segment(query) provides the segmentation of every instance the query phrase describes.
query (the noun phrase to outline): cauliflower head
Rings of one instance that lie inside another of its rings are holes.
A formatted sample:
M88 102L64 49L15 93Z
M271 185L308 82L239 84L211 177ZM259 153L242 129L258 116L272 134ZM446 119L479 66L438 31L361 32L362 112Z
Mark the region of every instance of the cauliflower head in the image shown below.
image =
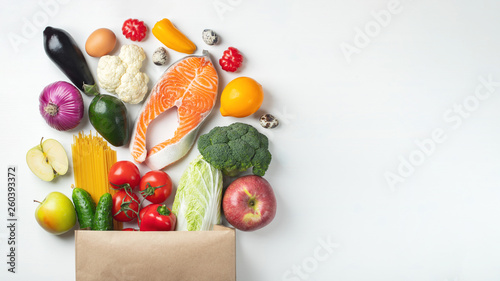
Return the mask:
M97 76L100 87L111 93L115 94L124 102L132 104L136 104L142 101L148 91L148 87L149 77L144 73L139 71L146 56L143 49L136 45L122 45L119 56L113 56L107 55L100 58L97 69Z

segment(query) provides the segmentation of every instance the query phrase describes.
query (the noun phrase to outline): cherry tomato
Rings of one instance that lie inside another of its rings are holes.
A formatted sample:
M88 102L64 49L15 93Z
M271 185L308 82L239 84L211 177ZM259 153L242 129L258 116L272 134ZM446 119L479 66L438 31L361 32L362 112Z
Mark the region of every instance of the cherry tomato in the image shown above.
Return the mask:
M110 169L108 176L109 181L113 187L113 188L117 189L122 188L128 188L128 187L132 190L138 186L140 182L140 172L137 166L133 162L127 161L119 161L112 165Z
M121 190L114 194L112 199L113 203L112 210L113 218L118 221L123 222L127 222L131 221L137 217L139 213L139 206L140 202L137 195L133 193L129 192L125 190Z
M152 203L161 203L165 201L171 194L172 190L172 183L171 179L168 174L162 171L150 171L143 176L140 182L140 192L143 197Z

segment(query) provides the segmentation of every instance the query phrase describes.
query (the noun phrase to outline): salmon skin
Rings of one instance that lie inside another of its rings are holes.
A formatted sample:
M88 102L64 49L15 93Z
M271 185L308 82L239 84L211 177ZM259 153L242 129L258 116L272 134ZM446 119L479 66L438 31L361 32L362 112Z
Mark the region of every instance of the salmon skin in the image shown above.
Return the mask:
M160 170L183 157L190 149L194 143L199 129L203 122L212 110L216 102L218 86L218 76L215 68L210 59L207 51L203 51L203 56L188 56L172 64L165 72L153 88L136 121L131 138L130 148L131 154L136 162L144 163L153 170ZM147 151L146 144L146 134L149 124L162 113L173 107L177 107L178 126L175 131L173 137L158 144Z

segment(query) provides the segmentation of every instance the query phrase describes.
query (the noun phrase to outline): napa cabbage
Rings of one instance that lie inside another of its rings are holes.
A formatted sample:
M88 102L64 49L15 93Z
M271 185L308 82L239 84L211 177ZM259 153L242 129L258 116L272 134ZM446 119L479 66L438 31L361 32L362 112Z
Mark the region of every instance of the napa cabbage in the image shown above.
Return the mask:
M222 172L211 165L203 159L201 155L192 161L182 175L177 190L173 204L172 210L177 217L177 223L176 230L181 231L189 231L212 230L214 225L221 222L222 181L223 179Z

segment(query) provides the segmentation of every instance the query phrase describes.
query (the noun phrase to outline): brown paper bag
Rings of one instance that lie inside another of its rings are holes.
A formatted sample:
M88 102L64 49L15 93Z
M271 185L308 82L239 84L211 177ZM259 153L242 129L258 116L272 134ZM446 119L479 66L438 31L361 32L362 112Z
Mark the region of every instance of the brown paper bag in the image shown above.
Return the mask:
M159 280L170 280L223 281L236 279L235 244L235 229L217 225L213 231L199 231L145 232L123 231L99 231L77 230L75 235L76 271L76 281L99 280L144 280L148 281Z

